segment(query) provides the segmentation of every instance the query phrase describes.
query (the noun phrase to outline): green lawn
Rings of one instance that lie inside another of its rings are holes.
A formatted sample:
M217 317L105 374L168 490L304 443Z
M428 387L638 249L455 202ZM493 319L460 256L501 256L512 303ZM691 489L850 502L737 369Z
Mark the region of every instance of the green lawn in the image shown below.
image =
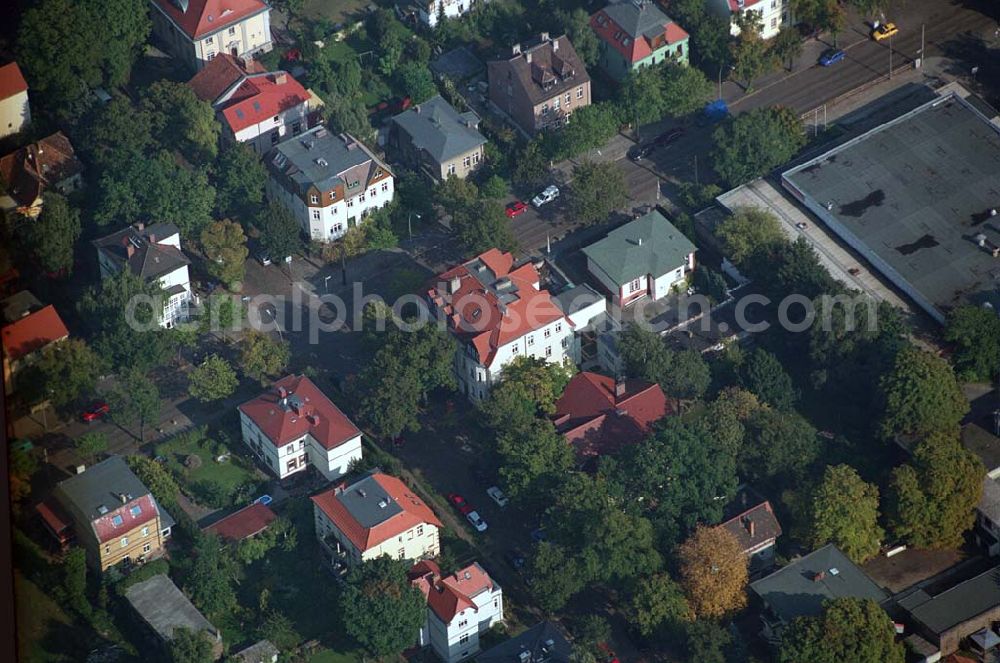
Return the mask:
M164 457L167 467L199 501L209 502L211 506L222 507L232 504L238 487L262 481L260 473L245 466L250 462L231 454L228 460L219 463L215 458L230 451L225 444L211 439L203 429L196 429L177 436L156 446L156 455ZM198 456L201 464L191 468L185 463L190 456Z
M334 23L346 23L349 19L360 20L364 8L369 4L371 0L305 0L303 7L299 14L300 19L313 20L324 19Z
M76 628L72 620L60 606L43 592L36 584L25 578L19 573L15 573L15 585L17 617L18 660L28 663L43 663L73 660L71 651L60 652L64 647L59 642L66 644L60 636L73 632Z

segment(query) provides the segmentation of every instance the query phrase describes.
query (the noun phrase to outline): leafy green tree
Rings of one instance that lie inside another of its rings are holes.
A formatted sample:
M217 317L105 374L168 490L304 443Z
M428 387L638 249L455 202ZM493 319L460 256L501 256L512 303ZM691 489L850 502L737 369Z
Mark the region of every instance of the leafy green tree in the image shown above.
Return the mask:
M479 197L479 191L475 184L470 180L451 175L434 188L434 201L441 206L446 215L453 217L463 214L472 209Z
M714 303L720 303L726 299L728 287L724 276L719 272L704 265L698 265L695 270L694 277L694 284L698 291L704 294Z
M893 623L884 609L873 600L846 597L834 599L826 603L822 614L811 617L800 617L793 621L784 632L779 649L778 663L801 663L806 660L815 663L834 663L842 661L854 661L858 663L902 663L905 659L905 650L901 642L897 642Z
M812 513L809 522L811 529L811 543L815 549L832 542L853 561L860 564L877 555L885 533L879 525L879 496L877 487L864 482L854 469L847 465L827 466L821 481L812 495Z
M116 164L143 157L153 147L153 139L148 122L137 121L136 117L139 112L129 97L116 92L109 102L95 106L88 114L84 121L85 130L79 136L81 150L98 169L102 171ZM74 135L74 146L77 139Z
M531 588L536 604L544 611L551 614L561 609L571 597L583 589L586 584L581 563L569 553L565 547L542 541L537 547L528 564L528 577L532 579Z
M552 156L559 159L571 158L580 155L589 150L601 147L617 132L620 125L617 106L609 102L599 102L573 111L571 121L556 134L553 134L554 144Z
M191 630L185 627L179 627L174 630L169 646L170 663L212 663L214 659L211 643L204 632Z
M130 468L161 504L170 505L175 503L179 491L179 487L173 477L162 464L146 456L130 455L125 458Z
M207 402L227 398L238 388L239 381L235 371L230 363L223 358L213 354L207 358L189 374L189 392L191 396L203 402Z
M708 6L700 0L674 0L670 6L670 15L691 34L691 60L702 67L705 71L715 71L729 61L730 27L730 19L708 10Z
M618 336L616 346L626 374L632 377L658 383L666 378L673 365L673 355L664 343L659 335L643 326L636 324L631 324L626 326Z
M584 223L592 224L604 221L611 213L625 205L628 188L622 170L614 163L593 162L587 161L574 167L573 177L567 197L570 214Z
M146 5L142 0L84 0L76 2L69 0L44 0L27 9L21 18L15 47L18 62L31 82L32 91L47 100L49 108L57 109L60 116L71 118L79 116L89 101L88 96L96 86L117 87L127 82L132 64L145 45L151 26ZM96 52L93 44L101 44L102 48Z
M853 5L861 13L870 17L875 17L879 14L884 12L889 4L889 0L847 0L847 4Z
M803 45L803 41L797 29L790 27L782 27L777 34L770 42L770 54L777 61L781 63L786 63L787 70L792 72L794 60L802 55Z
M399 66L394 75L399 87L411 100L415 104L421 104L439 93L434 82L433 75L426 65L415 62L409 62Z
M494 174L485 181L480 189L480 194L487 199L499 200L505 198L508 192L508 186L505 180L498 175Z
M558 364L548 362L543 359L519 355L504 367L499 384L493 386L487 399L480 404L480 409L484 416L486 425L497 432L523 431L532 427L539 415L549 415L555 413L555 405L572 376L574 368L570 363Z
M369 119L367 110L361 97L357 96L343 97L328 97L324 109L324 115L328 128L337 133L348 133L363 142L370 142L376 133Z
M597 64L599 56L599 43L596 35L590 25L590 17L587 11L581 7L577 7L571 10L556 10L555 18L562 32L567 34L577 54L588 68L593 67Z
M251 219L255 210L260 208L263 201L267 173L262 161L246 144L233 142L224 144L214 170L216 191L216 207L221 216L236 217L242 219Z
M557 433L552 423L543 419L536 419L528 429L502 433L498 436L497 449L500 459L499 474L511 499L527 503L531 502L542 503L572 467L574 459L572 449L563 436Z
M19 511L20 503L30 495L32 478L39 468L39 459L32 451L19 444L9 445L9 459L10 496L13 503L15 512Z
M954 308L949 315L943 337L956 347L952 360L958 374L964 380L984 382L1000 378L1000 318L994 309L981 306L962 306Z
M63 564L63 582L69 606L82 617L89 617L93 611L87 593L87 567L86 554L84 548L75 546L66 554Z
M48 400L61 414L75 411L83 398L92 394L95 388L97 376L101 374L102 363L99 357L82 339L70 338L61 342L50 345L43 349L40 358L26 370L28 377L23 382L29 386L30 394L29 398L34 401Z
M345 587L339 601L343 618L345 632L353 638L366 650L376 657L395 656L412 645L414 636L420 629L425 620L426 601L420 590L410 584L406 576L407 568L403 562L383 556L356 566L348 574Z
M740 462L741 475L755 481L771 480L778 483L799 481L804 478L810 466L820 455L821 447L815 429L802 417L794 412L786 412L765 408L754 413L748 422L749 440L744 447Z
M664 99L663 80L658 67L644 67L628 73L619 89L619 103L627 120L631 122L637 127L659 121L665 113L666 104Z
M478 254L492 248L498 248L504 251L511 251L517 248L517 241L513 234L502 205L497 200L486 200L481 201L469 208L458 213L453 219L453 229L457 234L459 240L469 253Z
M690 607L682 589L668 574L661 573L651 577L645 582L638 584L631 600L629 615L629 622L644 637L648 637L659 631L665 626L687 621L691 616Z
M952 370L946 361L927 351L908 345L897 354L890 372L883 376L880 386L880 400L884 413L880 425L881 435L888 440L898 435L925 435L935 432L950 432L956 430L961 420L969 410L969 405L960 388Z
M730 46L733 73L739 78L745 81L743 86L747 92L751 91L753 80L770 69L773 64L773 57L765 40L761 36L762 24L759 12L740 12L734 15L734 21L740 29L740 33L738 37Z
M289 211L282 204L272 201L267 207L261 209L254 219L254 224L261 234L261 242L270 255L273 261L279 261L298 252L302 247L301 234L301 227Z
M214 160L218 153L218 141L220 126L215 117L215 112L210 103L200 100L189 85L166 80L160 80L153 83L143 92L140 107L144 115L143 119L149 123L152 134L161 146L179 150L188 160L194 163Z
M728 217L717 226L716 234L721 241L729 258L738 266L743 267L753 257L769 252L782 243L787 241L777 218L769 212L758 208L745 207L736 209L733 215Z
M269 335L253 330L247 330L244 334L240 347L240 365L245 375L260 382L261 386L266 386L271 379L277 377L287 366L290 357L289 346L284 342L272 339Z
M712 437L726 453L735 458L740 458L747 434L747 423L756 412L768 407L760 402L756 395L744 389L736 387L727 387L720 392L716 399L708 404L708 414L705 418L705 424Z
M536 139L528 143L521 152L515 162L512 178L514 185L523 191L533 191L547 184L550 174L550 160L546 155L540 141Z
M682 117L700 110L713 94L714 86L699 69L667 61L659 71L662 82L662 92L665 113L675 117Z
M693 400L701 398L707 389L711 381L711 373L708 365L700 353L692 349L687 349L673 353L670 370L661 384L662 388L669 394L676 398L679 412L681 399Z
M728 630L715 621L701 619L686 624L685 630L687 657L688 663L728 663L735 659L731 657L732 635Z
M293 649L303 640L290 619L283 613L276 610L270 610L259 630L260 637L269 641L281 651L288 651Z
M743 608L747 604L746 587L748 580L748 563L741 546L732 533L723 528L699 526L691 537L678 547L677 556L679 561L680 581L687 595L692 612L699 618L719 618Z
M953 548L961 545L964 532L971 528L975 519L975 507L981 497L985 469L977 456L964 448L954 435L935 433L917 444L910 462L894 469L890 483L888 509L890 529L896 537L917 548Z
M166 360L171 348L168 334L158 326L163 314L164 293L158 283L149 283L129 270L124 270L118 274L102 280L100 286L85 293L79 305L80 311L85 323L93 333L93 348L97 355L110 362L114 368L136 367L146 370L159 365Z
M109 395L110 413L112 420L121 425L138 424L140 444L145 441L145 429L147 424L156 423L159 419L161 404L159 391L153 381L141 369L133 368L119 376L119 380Z
M81 233L80 211L70 204L66 198L56 193L45 192L44 206L39 217L31 223L25 225L24 235L26 247L33 255L42 269L49 272L64 270L71 271L73 265L74 247Z
M832 33L836 44L836 35L843 30L846 19L845 12L838 0L792 0L791 9L793 15L803 22L814 27L816 31L828 31Z
M74 441L74 446L78 454L84 458L88 463L93 464L100 455L108 450L108 440L105 434L97 432L90 432L82 435Z
M715 148L712 155L715 170L728 185L734 187L761 176L776 167L789 161L807 142L802 122L792 110L785 108L759 108L741 114L727 121L714 132L713 137Z
M234 585L234 581L237 571L235 558L230 555L217 536L210 533L199 533L194 543L194 561L186 582L185 587L195 605L208 616L217 618L230 612L238 605Z
M740 370L740 382L743 387L758 396L761 401L779 410L787 411L792 409L798 397L790 377L775 355L761 348L757 348L746 360Z
M245 263L249 252L246 245L246 237L242 227L236 222L224 219L206 226L201 232L200 239L207 260L206 267L210 274L225 284L230 289L239 290L245 274Z

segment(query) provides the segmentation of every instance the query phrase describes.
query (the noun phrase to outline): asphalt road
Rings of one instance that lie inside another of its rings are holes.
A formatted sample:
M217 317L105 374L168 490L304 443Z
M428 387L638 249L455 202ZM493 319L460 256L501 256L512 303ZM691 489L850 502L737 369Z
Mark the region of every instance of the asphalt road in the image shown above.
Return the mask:
M744 94L735 83L726 83L724 96L734 112L742 112L758 107L780 105L805 113L865 84L888 74L890 62L890 41L876 42L869 36L870 28L862 17L854 16L845 32L839 36L838 46L846 51L847 57L829 68L817 65L819 54L833 43L828 39L807 41L803 54L791 72L772 74L755 83L750 94ZM892 68L912 66L921 46L921 26L925 27L925 49L928 56L948 54L954 41L966 36L992 38L997 27L996 22L971 6L974 2L941 0L910 0L889 15L888 19L897 25L900 32L891 38Z

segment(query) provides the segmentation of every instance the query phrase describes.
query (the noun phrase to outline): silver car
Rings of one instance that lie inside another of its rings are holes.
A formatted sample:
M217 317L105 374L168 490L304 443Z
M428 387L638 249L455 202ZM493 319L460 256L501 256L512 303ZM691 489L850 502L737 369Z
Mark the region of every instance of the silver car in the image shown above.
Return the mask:
M554 185L550 185L543 191L532 199L532 205L537 208L538 208L558 198L560 194L560 190Z

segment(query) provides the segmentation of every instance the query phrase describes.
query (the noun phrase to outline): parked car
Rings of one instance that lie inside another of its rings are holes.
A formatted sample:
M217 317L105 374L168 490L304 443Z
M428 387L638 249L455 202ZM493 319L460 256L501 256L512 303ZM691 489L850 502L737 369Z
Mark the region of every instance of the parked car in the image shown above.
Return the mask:
M795 228L802 230L806 229L808 226L806 222L799 222L795 224Z
M509 500L498 486L493 486L488 488L486 492L500 507L506 507L509 502Z
M846 57L846 52L841 49L830 48L823 52L819 60L820 66L828 67L841 61Z
M264 266L268 266L272 264L272 262L268 251L261 246L258 245L253 252L254 257Z
M507 205L505 209L506 216L509 218L513 218L523 213L527 210L527 205L523 201L515 200L515 201Z
M504 553L504 558L513 569L520 572L525 566L527 562L526 556L517 548L512 548Z
M597 646L601 653L597 660L601 663L619 663L619 660L614 652L606 642L601 642Z
M488 527L486 522L479 516L478 512L472 510L465 514L468 521L476 530L478 532L485 532Z
M655 146L652 144L648 144L644 145L635 145L627 153L628 158L633 161L640 161L648 156L653 150Z
M456 493L449 493L447 497L450 503L463 515L467 515L473 510L464 497Z
M103 401L96 402L83 412L81 416L82 421L89 423L100 420L109 413L110 407L108 403Z
M881 24L872 31L872 36L875 41L881 41L890 38L898 33L898 28L893 22L886 22L888 23Z
M542 192L534 197L531 202L536 208L540 207L555 200L560 194L560 190L554 185L550 185Z
M684 135L684 129L680 127L677 127L661 134L652 143L657 147L664 147L671 144Z
M267 506L272 503L273 499L270 495L265 494L254 500L254 503L258 503Z

